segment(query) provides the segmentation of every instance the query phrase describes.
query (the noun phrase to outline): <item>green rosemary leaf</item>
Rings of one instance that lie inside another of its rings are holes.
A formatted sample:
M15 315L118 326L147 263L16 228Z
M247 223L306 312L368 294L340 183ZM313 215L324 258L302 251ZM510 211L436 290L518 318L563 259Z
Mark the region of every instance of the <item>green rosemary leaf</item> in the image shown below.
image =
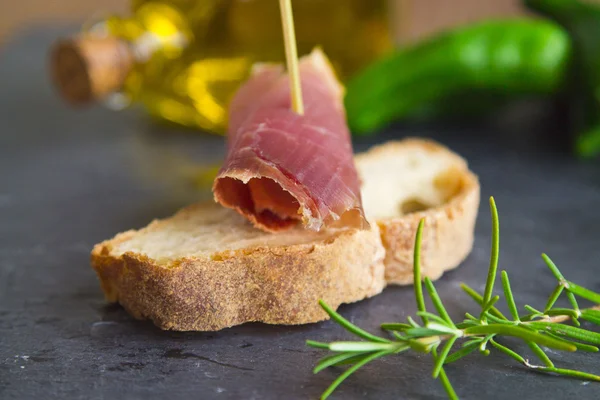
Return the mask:
M597 317L595 318L600 318L600 306L596 306L596 307L584 309L585 310L581 310L582 314L586 314L589 315Z
M329 349L329 344L327 343L319 342L311 340L307 340L306 343L307 346L315 348L324 349Z
M454 325L451 321L450 324L444 319L437 315L429 312L417 312L416 314L419 316L428 318L428 319L433 321L442 325L453 327L454 327Z
M447 331L441 331L436 329L426 328L413 328L406 331L406 334L412 338L417 338L433 336L444 335L448 333Z
M471 326L475 326L479 325L477 322L468 320L466 320L462 322L455 325L457 329L463 329ZM490 315L488 312L488 316Z
M574 345L576 346L578 351L581 350L581 351L590 352L597 352L599 351L598 347L586 344L573 341L566 339L563 337L559 336L545 330L544 334L554 338L558 340L561 340Z
M541 348L540 346L535 343L531 342L528 341L527 343L530 348L539 359L548 367L554 368L554 365L553 363L547 355Z
M495 295L483 306L483 310L486 312L499 301L500 298L499 295Z
M408 339L408 338L402 335L396 331L392 331L392 334L397 340L402 341L407 341Z
M313 370L313 373L316 374L321 371L331 366L337 365L342 362L352 358L358 357L362 358L362 356L366 353L362 352L349 352L328 356L323 358L317 362L317 364Z
M529 305L525 305L524 308L528 311L534 315L534 317L540 316L544 316L544 313L541 311L536 309Z
M467 312L466 314L465 312L465 317L470 320L474 321L478 323L479 322L478 319L471 314Z
M535 319L538 318L546 319L547 317L560 316L567 316L571 318L575 323L579 315L579 313L575 310L564 308L555 308L547 311L543 313L537 311L530 314L525 315L521 316L521 321L525 323L520 326L526 326L530 322L544 322L543 320L539 321ZM530 310L536 310L531 307L526 306ZM576 322L577 327L579 325Z
M373 353L370 353L363 358L355 364L349 368L336 379L326 390L322 395L321 398L323 400L327 399L343 381L349 377L353 373L360 368L370 362L380 357L381 357L391 353L386 350L377 352Z
M568 287L567 288L568 292L575 294L581 297L591 301L596 304L600 304L600 294L590 290L568 281Z
M596 310L586 309L587 310L582 310L581 314L581 318L587 321L595 324L600 325L600 311Z
M424 353L429 353L433 347L437 346L439 344L439 340L436 342L424 342L420 340L418 338L416 339L412 339L408 341L408 346L409 344L410 348L416 351Z
M408 348L404 346L398 346L396 350L395 350L390 354L397 354L409 349L409 346Z
M465 283L461 283L461 287L464 292L472 298L475 302L481 306L483 305L483 297L476 291L466 284ZM497 308L493 307L489 311L495 316L502 319L508 320Z
M559 284L564 282L566 281L564 277L558 268L548 255L544 253L543 252L541 256L544 261L552 273L559 282Z
M558 368L543 367L529 366L532 368L539 371L554 373L566 376L587 380L595 381L600 382L600 376L584 372L573 370Z
M451 384L447 376L443 367L440 370L439 377L442 384L445 390L447 395L450 400L458 400L458 397ZM437 364L437 359L438 355L437 353L437 349L434 348L432 352L433 357Z
M494 334L489 334L484 337L479 346L480 352L484 352L486 351L487 343L496 335Z
M501 274L504 294L506 299L507 305L512 316L515 321L519 321L519 314L516 306L509 279L508 274L504 269Z
M383 350L390 351L394 350L401 345L394 343L387 343L365 342L357 341L359 342L344 341L346 342L333 342L329 344L329 350L339 352L366 352L379 351Z
M447 357L452 347L457 339L457 337L451 337L446 343L439 354L440 355L436 357L436 361L432 375L436 379L439 375Z
M568 291L567 291L566 295L573 308L574 309L575 309L578 314L580 313L578 303L575 296L572 292ZM579 323L574 319L573 322L577 324Z
M567 282L562 274L554 262L544 253L542 257L546 264L560 284L564 284ZM567 297L575 310L579 310L579 307L575 297L569 289L567 292Z
M490 197L489 202L492 219L492 228L491 251L489 269L482 303L485 305L489 302L492 296L497 271L499 256L499 220L497 208L493 197Z
M562 284L558 284L555 289L550 296L547 302L544 310L547 312L552 308L562 293L564 289L564 285Z
M426 328L431 329L448 334L450 334L456 336L462 336L462 331L450 326L436 323L434 322L429 322L426 326Z
M479 344L477 343L473 343L467 346L464 346L460 349L446 357L445 364L448 364L456 361L470 354L477 349Z
M390 343L391 341L387 339L379 337L367 332L353 324L347 320L338 313L332 309L323 301L319 299L319 303L329 316L340 325L350 332L364 339L375 342L384 343Z
M521 323L517 326L536 332L538 332L538 329L532 327L527 323Z
M534 320L534 319L539 317L539 315L537 314L527 314L525 315L521 315L520 320L521 318L521 322L529 322Z
M496 317L488 311L486 314L486 317L491 321L495 323L509 325L514 325L516 324L512 321L507 320L498 318ZM479 325L479 324L480 323L476 324Z
M545 314L549 316L556 316L563 315L568 316L573 318L577 318L579 316L576 310L569 309L563 308L553 308L555 309L548 310Z
M494 305L499 299L499 296L497 295L492 298L484 305L483 305L480 317L480 319L484 319L484 318L488 312Z
M494 334L512 336L516 337L555 349L567 351L575 351L576 347L574 346L535 332L519 326L514 326L498 324L492 324L488 325L484 325L466 328L464 331L466 335L473 334Z
M524 358L517 353L507 347L504 346L495 341L496 340L491 339L490 342L492 345L494 347L505 354L521 363L526 364L526 362Z
M416 328L420 328L420 326L412 317L408 316L407 319L411 327Z
M434 285L431 280L426 276L424 280L425 282L425 286L430 298L440 317L450 326L454 327L454 323L448 314L436 290Z
M565 336L570 338L587 342L597 345L600 345L600 333L598 333L580 328L568 325L558 323L544 322L532 322L528 323L533 327L556 334L560 336Z
M462 345L462 347L465 347L473 345L478 346L482 342L484 338L480 337L476 337L476 338L465 341Z
M406 330L412 328L412 326L408 324L400 323L384 323L380 325L382 329L390 331L397 331L401 332Z
M414 287L416 303L418 311L426 311L425 302L423 294L422 282L421 277L421 258L420 254L421 248L422 235L425 219L420 219L418 227L416 233L413 258L413 263ZM422 317L422 322L426 325L427 321L426 317Z
M572 342L574 341L570 342L570 343L574 344L577 348L578 351L591 352L598 352L599 350L599 348L595 346L577 342Z
M354 353L352 354L357 354L352 357L342 360L336 363L335 366L351 365L356 363L362 360L366 355L370 354L372 353L368 353L362 352L360 353ZM340 353L343 354L351 354L349 353ZM388 353L391 354L395 354L393 353Z
M571 318L571 322L577 327L579 327L580 323L578 320L582 311L569 309L561 308L555 308L557 309L547 310L549 311L545 314L552 317L559 316L567 316Z
M592 316L586 315L587 316L582 315L581 318L588 322L598 325L600 325L600 318L590 317Z

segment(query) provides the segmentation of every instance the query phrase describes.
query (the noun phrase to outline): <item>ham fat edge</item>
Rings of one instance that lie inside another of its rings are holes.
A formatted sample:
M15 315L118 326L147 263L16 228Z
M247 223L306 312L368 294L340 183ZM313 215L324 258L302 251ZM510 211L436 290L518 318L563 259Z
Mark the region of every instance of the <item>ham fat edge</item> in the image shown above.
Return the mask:
M352 144L343 106L344 89L337 80L328 60L321 50L317 49L299 60L299 67L305 113L301 116L291 110L289 79L282 65L260 64L255 66L252 76L238 91L231 102L226 159L214 182L213 189L215 201L240 213L261 229L274 232L290 228L301 222L307 229L318 231L326 227L345 227L363 229L369 228L363 209L358 175L354 165Z

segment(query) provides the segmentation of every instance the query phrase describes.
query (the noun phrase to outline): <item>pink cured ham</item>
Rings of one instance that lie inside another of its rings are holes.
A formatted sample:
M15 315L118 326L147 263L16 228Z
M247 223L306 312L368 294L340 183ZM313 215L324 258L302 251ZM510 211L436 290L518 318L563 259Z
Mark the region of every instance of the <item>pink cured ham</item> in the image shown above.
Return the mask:
M362 206L359 179L353 162L353 151L343 105L343 91L325 55L320 50L316 50L300 59L299 65L305 113L301 116L291 110L289 80L281 65L258 65L249 81L239 89L231 103L228 133L228 153L223 166L217 176L213 188L215 200L225 206L235 209L264 231L278 231L291 227L301 221L307 229L318 231L324 227L350 227L362 229L369 227Z

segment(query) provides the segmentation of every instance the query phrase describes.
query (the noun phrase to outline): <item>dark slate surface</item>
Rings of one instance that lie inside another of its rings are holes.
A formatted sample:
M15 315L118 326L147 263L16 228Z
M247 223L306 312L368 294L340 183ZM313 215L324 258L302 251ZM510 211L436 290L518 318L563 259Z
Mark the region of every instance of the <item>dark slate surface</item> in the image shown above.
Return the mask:
M89 252L93 244L127 228L142 227L153 218L168 216L178 208L203 196L193 190L185 172L191 163L217 161L222 154L222 140L155 127L135 112L115 113L99 108L74 113L54 98L45 76L45 48L57 34L42 31L22 36L0 52L0 398L83 399L156 399L165 397L207 399L315 399L340 372L326 371L314 376L310 370L322 353L305 347L305 339L330 340L350 337L332 322L295 327L280 327L251 324L215 333L163 333L148 323L133 321L120 308L105 306L95 275L89 266ZM554 114L519 110L517 114L505 115L494 123L444 127L396 127L376 140L415 135L434 137L467 157L482 181L482 198L495 194L501 215L502 236L501 267L510 271L518 302L541 306L555 283L538 256L546 250L572 279L600 291L598 263L600 256L600 165L579 163L569 156L564 140L555 138L561 126ZM486 358L476 355L446 369L460 395L467 399L522 397L530 399L571 398L600 399L600 385L531 373L500 354L494 354ZM372 363L345 383L334 399L414 399L445 398L439 383L430 379L431 362L428 357L409 354ZM481 289L486 275L490 221L484 200L477 224L475 250L463 265L438 281L439 292L455 318L474 307L457 287L462 280ZM363 327L375 331L381 322L402 319L415 312L411 288L391 287L373 299L341 307L342 314ZM559 366L582 369L600 374L600 355L551 353ZM368 141L358 141L357 149L367 148Z

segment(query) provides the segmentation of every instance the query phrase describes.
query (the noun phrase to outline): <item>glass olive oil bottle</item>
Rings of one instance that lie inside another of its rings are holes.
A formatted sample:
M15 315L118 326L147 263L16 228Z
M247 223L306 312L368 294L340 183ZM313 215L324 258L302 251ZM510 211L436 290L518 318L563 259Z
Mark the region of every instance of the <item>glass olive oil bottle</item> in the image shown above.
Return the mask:
M101 100L116 108L122 108L134 103L140 103L154 116L176 123L222 134L227 124L227 106L236 89L248 77L253 62L284 62L285 58L278 0L133 0L131 16L110 16L85 28L75 37L59 41L52 52L53 76L64 98L77 105ZM293 6L299 56L310 52L316 46L321 46L331 60L340 78L344 80L390 49L393 44L388 18L387 0L293 0Z

